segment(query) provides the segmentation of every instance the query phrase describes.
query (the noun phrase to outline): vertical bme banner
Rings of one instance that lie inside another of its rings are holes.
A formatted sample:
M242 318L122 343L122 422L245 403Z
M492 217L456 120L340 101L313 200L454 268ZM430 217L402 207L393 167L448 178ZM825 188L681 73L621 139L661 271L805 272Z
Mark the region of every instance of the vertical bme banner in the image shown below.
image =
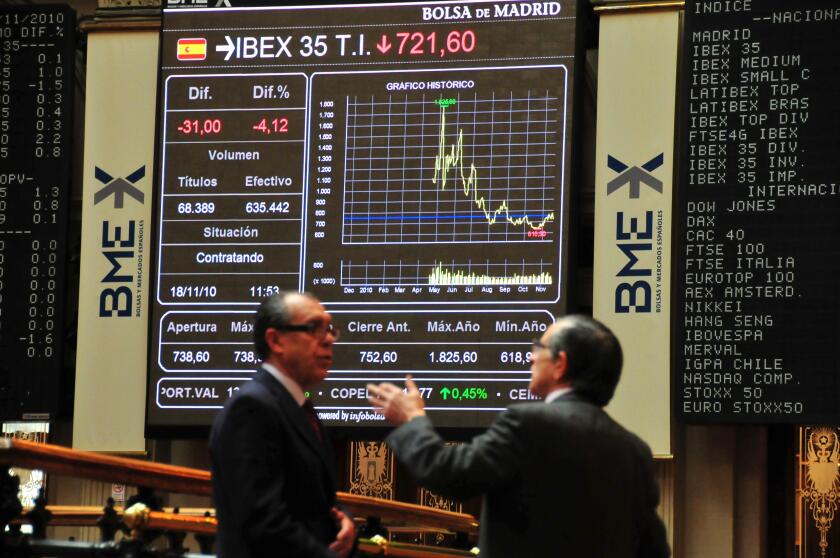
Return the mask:
M148 272L148 230L151 214L155 100L158 39L157 32L91 32L88 44L87 104L92 108L86 112L82 240L76 387L73 444L76 449L124 452L145 451L143 424L145 396Z
M54 420L59 409L63 363L67 215L70 196L72 119L75 60L75 13L67 6L2 6L0 10L0 142L0 420Z
M602 15L600 25L596 162L595 250L593 300L594 315L616 333L624 350L624 366L621 381L609 411L632 430L642 436L656 455L670 455L670 356L669 352L670 306L671 213L677 56L679 12L658 12Z

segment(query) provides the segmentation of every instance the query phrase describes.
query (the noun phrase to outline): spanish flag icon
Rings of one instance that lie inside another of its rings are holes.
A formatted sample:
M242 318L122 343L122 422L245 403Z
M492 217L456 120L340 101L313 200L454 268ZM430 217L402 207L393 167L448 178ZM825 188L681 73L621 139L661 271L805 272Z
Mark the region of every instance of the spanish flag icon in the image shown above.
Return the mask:
M183 38L177 40L177 60L202 60L206 59L207 47L207 41L203 38Z

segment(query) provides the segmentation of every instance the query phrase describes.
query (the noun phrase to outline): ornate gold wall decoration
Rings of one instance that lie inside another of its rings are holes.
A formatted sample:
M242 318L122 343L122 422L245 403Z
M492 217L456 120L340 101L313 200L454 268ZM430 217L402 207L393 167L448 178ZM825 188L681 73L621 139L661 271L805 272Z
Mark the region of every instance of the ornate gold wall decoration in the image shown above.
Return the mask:
M421 487L417 491L418 497L418 504L437 509L456 512L463 512L463 503L455 499L449 498ZM447 535L441 532L431 531L418 531L417 536L418 540L421 544L437 546L454 544L454 538L451 534Z
M24 507L32 507L41 489L46 489L47 476L42 470L30 470L18 468L11 468L12 473L20 478L19 499ZM32 422L26 423L8 422L2 424L2 437L13 438L38 443L47 443L49 435L49 423L42 423Z
M394 455L384 442L366 441L351 441L349 455L349 493L386 499L394 499Z
M800 430L800 477L801 517L805 528L811 520L820 535L819 545L821 557L825 557L829 546L828 535L833 523L840 499L840 439L837 429L828 427L807 427ZM798 538L804 543L807 538L800 533ZM801 548L806 548L808 544L802 544Z
M463 504L457 500L446 497L421 487L418 490L418 502L420 505L448 511L463 512ZM459 442L447 442L446 445L451 446L459 445Z
M420 505L448 511L459 512L463 512L463 504L455 499L448 498L423 488L419 488L418 493L418 501Z

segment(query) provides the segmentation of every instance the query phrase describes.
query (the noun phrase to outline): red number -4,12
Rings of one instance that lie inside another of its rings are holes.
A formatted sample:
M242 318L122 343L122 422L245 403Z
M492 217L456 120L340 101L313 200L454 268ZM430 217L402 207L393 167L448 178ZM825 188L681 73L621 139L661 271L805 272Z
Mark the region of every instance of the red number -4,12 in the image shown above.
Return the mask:
M266 118L263 118L258 122L252 126L252 129L266 134L277 133L288 133L288 119L284 117L280 118L275 118L270 120Z

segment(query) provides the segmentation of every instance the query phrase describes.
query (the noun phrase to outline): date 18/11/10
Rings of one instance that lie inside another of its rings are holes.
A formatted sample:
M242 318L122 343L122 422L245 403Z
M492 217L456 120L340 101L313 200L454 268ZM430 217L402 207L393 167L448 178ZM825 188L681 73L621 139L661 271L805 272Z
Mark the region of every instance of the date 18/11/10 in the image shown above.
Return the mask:
M170 287L169 291L171 296L177 299L212 299L216 297L218 293L218 288L214 285L177 285ZM247 292L252 299L258 300L280 292L281 288L276 285L252 285L247 288Z

